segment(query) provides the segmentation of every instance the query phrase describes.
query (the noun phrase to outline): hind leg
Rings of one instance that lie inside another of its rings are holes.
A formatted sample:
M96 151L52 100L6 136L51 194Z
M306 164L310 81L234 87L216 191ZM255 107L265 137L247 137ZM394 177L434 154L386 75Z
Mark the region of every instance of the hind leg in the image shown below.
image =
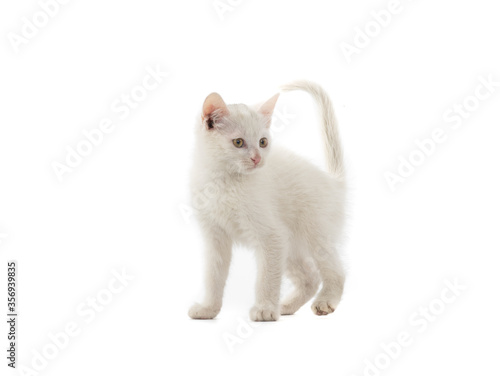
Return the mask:
M345 273L342 266L341 261L336 250L335 244L331 241L327 241L324 245L318 244L312 254L318 268L322 283L322 288L313 303L311 308L316 315L326 315L333 312L337 307L341 299L343 292L345 277Z
M281 302L281 315L289 315L293 314L302 306L314 296L318 289L320 283L320 279L316 268L314 262L311 258L297 257L290 257L287 262L286 275L292 282L294 286L294 291Z

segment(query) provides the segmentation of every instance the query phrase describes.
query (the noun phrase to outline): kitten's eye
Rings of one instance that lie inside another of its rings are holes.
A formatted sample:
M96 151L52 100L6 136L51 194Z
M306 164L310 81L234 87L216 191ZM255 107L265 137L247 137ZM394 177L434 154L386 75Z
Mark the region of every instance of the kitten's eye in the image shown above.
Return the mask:
M241 148L244 144L244 140L240 138L236 138L238 139L234 139L233 142L234 146L238 147L236 148Z
M261 138L260 141L260 146L261 148L265 148L268 144L268 142L267 138Z

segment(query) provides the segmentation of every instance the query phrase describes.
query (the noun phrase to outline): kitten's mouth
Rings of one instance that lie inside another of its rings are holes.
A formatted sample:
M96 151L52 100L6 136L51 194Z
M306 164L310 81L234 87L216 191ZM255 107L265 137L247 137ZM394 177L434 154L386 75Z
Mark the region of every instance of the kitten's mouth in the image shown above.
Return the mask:
M262 166L262 164L260 163L258 164L248 165L247 170L250 172L256 171L256 170L261 168Z

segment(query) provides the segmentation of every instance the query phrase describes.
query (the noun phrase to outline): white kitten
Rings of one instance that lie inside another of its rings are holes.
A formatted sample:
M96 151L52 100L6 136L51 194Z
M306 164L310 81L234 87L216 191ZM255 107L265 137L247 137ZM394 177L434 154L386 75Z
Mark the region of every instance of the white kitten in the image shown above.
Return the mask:
M338 254L338 248L344 225L345 188L342 153L332 106L328 96L320 86L305 80L284 86L283 91L304 90L314 97L320 107L329 174L289 151L274 147L270 138L271 117L279 95L275 95L257 110L242 104L226 105L218 93L209 94L203 105L201 119L196 129L196 152L191 184L193 201L206 245L206 295L203 303L192 305L188 315L195 319L213 319L222 307L223 292L230 264L233 244L238 243L255 249L258 269L255 304L250 313L251 319L257 321L275 321L282 315L292 314L315 295L321 281L323 286L311 307L316 315L326 315L333 312L341 299L345 276ZM280 289L283 273L293 282L295 291L280 304Z

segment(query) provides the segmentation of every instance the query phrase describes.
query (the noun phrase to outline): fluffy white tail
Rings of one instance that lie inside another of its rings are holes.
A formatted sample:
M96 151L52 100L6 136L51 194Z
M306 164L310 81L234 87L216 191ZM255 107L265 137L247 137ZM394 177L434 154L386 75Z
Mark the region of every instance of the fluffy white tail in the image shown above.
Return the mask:
M328 168L329 172L338 178L342 178L344 175L343 153L338 133L338 124L334 114L333 106L328 95L322 87L315 83L303 80L301 81L296 81L285 85L281 87L281 91L289 91L300 90L308 92L315 100L319 106L322 117L322 129Z

